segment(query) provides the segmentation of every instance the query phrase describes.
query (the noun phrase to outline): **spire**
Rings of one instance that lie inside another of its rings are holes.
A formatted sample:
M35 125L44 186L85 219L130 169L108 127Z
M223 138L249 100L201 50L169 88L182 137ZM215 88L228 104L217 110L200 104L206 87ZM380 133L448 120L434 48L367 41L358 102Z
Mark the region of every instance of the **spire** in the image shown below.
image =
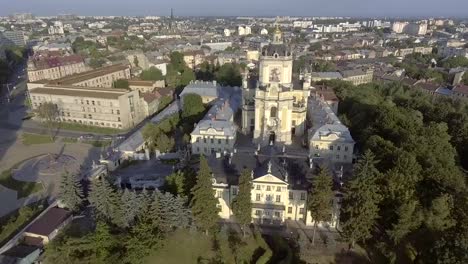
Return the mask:
M273 44L283 44L283 40L282 33L278 25L279 24L276 24L276 28L273 35Z
M272 166L271 159L268 163L268 173L271 174L271 168Z

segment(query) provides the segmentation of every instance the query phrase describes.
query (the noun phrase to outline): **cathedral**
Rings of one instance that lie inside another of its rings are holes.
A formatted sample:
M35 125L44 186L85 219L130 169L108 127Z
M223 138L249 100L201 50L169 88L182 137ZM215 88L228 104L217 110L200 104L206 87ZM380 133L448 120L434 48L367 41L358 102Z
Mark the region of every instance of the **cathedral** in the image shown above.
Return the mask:
M292 74L293 62L293 58L291 50L283 41L282 33L278 27L274 33L273 40L270 44L263 47L260 59L258 77L250 78L244 75L243 88L242 121L242 129L244 133L253 133L253 142L262 146L270 144L288 145L292 143L293 137L302 137L306 132L307 101L310 93L310 80L307 80L301 84L293 81Z

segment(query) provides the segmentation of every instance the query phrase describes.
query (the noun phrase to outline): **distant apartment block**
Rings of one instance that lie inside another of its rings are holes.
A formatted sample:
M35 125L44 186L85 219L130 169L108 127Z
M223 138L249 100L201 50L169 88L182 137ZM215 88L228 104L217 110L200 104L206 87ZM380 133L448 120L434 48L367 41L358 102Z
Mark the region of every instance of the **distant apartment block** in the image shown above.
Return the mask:
M25 46L26 44L26 39L23 31L5 31L4 32L0 32L0 46L9 46L13 45L18 46Z
M33 82L41 80L54 80L58 79L75 74L84 72L88 70L86 66L82 57L78 55L70 55L72 56L56 57L51 57L35 59L29 61L28 66L28 77L30 82Z

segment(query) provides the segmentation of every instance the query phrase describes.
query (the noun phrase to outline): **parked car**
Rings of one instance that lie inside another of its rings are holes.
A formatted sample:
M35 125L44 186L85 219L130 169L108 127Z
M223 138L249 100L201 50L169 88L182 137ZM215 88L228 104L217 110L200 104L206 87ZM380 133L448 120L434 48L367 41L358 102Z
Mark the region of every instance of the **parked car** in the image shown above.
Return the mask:
M101 137L101 139L106 140L113 140L113 136L107 135L105 135Z

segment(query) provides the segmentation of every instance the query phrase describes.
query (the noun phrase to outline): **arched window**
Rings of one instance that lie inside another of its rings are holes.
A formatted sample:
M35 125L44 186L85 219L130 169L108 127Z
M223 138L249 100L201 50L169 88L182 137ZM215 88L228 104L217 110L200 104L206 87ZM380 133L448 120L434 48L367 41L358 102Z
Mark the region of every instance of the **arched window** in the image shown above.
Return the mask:
M270 113L270 117L276 118L277 116L277 108L273 106L272 108L271 106Z

